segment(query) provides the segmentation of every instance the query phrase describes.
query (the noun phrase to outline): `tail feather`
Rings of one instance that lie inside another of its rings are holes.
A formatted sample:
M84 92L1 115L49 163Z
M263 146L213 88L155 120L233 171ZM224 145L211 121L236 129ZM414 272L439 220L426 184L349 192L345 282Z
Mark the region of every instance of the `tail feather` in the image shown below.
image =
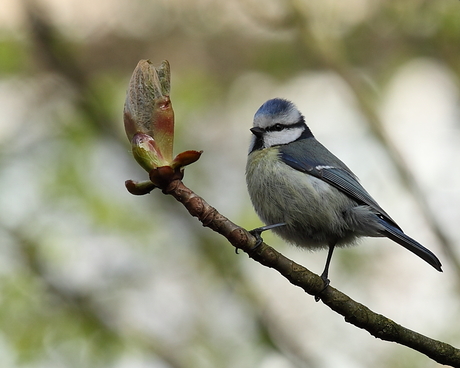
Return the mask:
M424 260L432 266L438 271L442 272L441 263L437 257L429 250L416 241L405 234L399 229L392 226L382 219L381 224L386 228L380 232L384 236L385 236L399 244L415 254Z

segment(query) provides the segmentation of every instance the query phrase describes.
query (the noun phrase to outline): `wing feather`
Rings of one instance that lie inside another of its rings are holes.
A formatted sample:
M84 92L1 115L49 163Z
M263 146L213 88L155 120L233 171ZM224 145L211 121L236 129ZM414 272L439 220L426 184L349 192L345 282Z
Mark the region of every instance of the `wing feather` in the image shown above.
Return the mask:
M280 157L283 162L295 169L318 178L331 185L354 200L358 203L368 205L373 209L385 220L389 222L395 227L401 230L394 220L388 215L361 185L355 175L337 158L331 154L335 160L330 160L333 162L327 164L308 157L304 154L299 157L294 157L288 146L280 147Z

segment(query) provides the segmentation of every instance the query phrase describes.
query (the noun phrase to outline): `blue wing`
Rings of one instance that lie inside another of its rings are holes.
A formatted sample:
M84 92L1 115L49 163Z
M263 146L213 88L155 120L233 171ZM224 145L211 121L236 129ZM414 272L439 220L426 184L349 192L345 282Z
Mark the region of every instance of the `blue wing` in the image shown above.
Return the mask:
M434 254L415 240L406 235L390 216L386 213L361 185L356 177L347 166L317 141L313 138L309 138L308 144L303 144L306 142L299 141L283 146L279 146L280 158L284 163L297 170L313 176L320 179L334 187L358 203L370 206L377 214L380 224L385 228L381 232L381 234L396 242L417 255L433 266L437 271L442 271L440 262Z
M308 142L308 147L304 143L301 150L295 146L297 142L284 146L280 146L280 159L289 166L297 170L318 178L326 182L342 192L358 203L367 205L374 209L382 219L386 220L394 227L401 230L394 220L388 215L360 184L357 178L346 165L313 138L312 140ZM317 151L321 152L321 158L316 153Z

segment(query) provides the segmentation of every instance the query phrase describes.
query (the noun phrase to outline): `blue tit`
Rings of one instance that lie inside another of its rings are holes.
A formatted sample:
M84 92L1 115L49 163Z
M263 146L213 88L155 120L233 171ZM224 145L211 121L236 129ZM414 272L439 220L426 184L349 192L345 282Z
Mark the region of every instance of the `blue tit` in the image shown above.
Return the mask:
M250 197L256 212L267 226L255 229L255 233L270 229L286 241L311 250L325 248L329 250L324 270L321 276L326 286L329 284L328 271L334 248L354 244L359 237L387 237L422 258L437 270L442 272L440 261L432 252L405 234L392 218L388 215L360 184L358 179L346 165L315 139L303 116L291 101L276 98L265 102L255 114L246 169L246 181Z

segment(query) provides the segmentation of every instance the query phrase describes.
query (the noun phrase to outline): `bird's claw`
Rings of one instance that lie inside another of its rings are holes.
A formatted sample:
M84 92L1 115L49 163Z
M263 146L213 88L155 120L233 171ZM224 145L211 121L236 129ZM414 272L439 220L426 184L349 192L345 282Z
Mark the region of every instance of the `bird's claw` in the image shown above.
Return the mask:
M260 230L263 228L257 228L250 231L249 232L250 234L256 238L256 242L254 246L250 249L251 252L255 251L263 242L263 238L261 237L261 233L265 230Z
M320 295L328 288L330 284L330 280L327 277L327 275L323 275L325 274L321 275L321 279L322 279L324 284L323 287L319 293L315 295L315 300L317 303L320 299Z
M261 233L265 231L270 230L277 227L284 226L287 224L285 223L278 223L274 224L268 225L253 229L254 230L249 231L250 234L256 238L256 242L254 246L250 249L250 252L254 252L263 242L263 238L261 237Z
M263 242L263 237L262 239L261 234L264 230L262 226L261 228L257 228L249 231L250 234L256 238L256 242L254 246L249 250L250 253L254 252ZM235 253L238 254L239 254L239 248L235 248Z
M256 238L256 242L254 246L249 250L249 254L255 251L263 242L263 240L261 236L261 233L265 231L270 230L277 227L284 226L287 224L285 223L278 223L274 224L268 225L253 229L253 230L249 231L250 234ZM238 254L238 252L239 248L236 248L234 253Z

